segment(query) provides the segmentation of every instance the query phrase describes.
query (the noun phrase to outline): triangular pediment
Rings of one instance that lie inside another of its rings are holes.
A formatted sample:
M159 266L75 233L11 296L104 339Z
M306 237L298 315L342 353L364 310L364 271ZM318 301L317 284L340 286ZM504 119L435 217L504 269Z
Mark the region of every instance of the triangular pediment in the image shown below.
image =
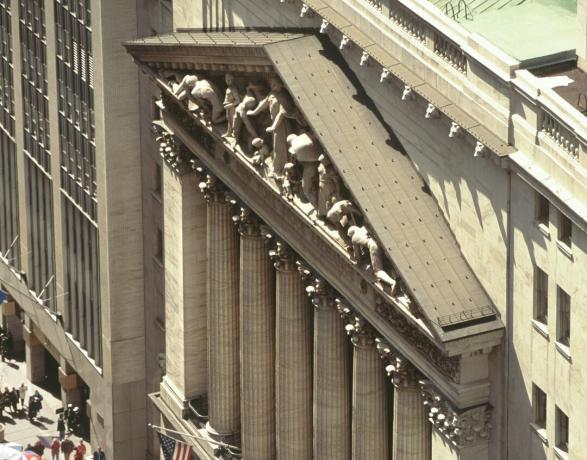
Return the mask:
M393 133L336 50L313 35L266 33L235 32L211 34L177 34L127 43L127 47L134 57L159 75L169 71L194 71L242 74L248 77L278 75L302 115L304 128L319 147L319 151L328 157L345 188L345 194L360 213L358 226L365 229L383 255L385 272L399 280L403 292L429 329L441 342L490 331L503 327L488 296L465 259L438 205L406 153L402 149Z

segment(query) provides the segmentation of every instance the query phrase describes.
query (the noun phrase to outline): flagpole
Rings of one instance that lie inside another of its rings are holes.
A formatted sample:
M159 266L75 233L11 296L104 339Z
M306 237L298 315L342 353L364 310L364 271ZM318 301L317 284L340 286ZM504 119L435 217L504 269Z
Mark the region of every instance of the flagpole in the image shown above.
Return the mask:
M173 430L163 427L155 425L149 423L147 426L153 429L157 430L161 430L179 435L183 437L187 437L196 439L208 442L214 444L219 445L217 446L233 449L238 449L238 447L234 446L221 442L211 439L200 436Z

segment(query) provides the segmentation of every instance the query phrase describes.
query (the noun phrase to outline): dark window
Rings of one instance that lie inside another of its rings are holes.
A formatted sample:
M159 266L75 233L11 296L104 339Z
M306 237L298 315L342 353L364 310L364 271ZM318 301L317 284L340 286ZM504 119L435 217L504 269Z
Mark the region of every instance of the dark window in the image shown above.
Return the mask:
M534 424L541 428L546 429L547 411L547 396L537 385L533 384L533 408L534 412L533 419Z
M548 275L538 267L535 267L534 274L534 319L542 323L547 324L548 320Z
M164 237L163 233L161 229L157 229L156 242L155 258L161 263L163 263L164 251Z
M569 436L569 418L563 411L556 407L556 415L555 413L556 421L556 447L564 452L568 452Z
M571 220L561 213L559 221L559 231L558 240L569 246L571 245L572 231L572 224Z
M571 323L570 318L571 300L569 295L562 289L558 286L557 291L557 341L567 346L570 346L570 331Z
M548 226L549 222L549 203L547 199L542 195L540 193L536 192L535 214L535 218L538 223Z

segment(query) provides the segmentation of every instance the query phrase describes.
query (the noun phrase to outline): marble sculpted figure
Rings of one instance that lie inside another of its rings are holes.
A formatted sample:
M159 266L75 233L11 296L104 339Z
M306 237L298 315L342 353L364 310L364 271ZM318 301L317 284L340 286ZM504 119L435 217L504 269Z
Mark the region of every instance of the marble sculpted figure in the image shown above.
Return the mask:
M369 254L372 269L374 274L379 281L390 286L393 294L397 283L383 268L383 259L381 251L377 242L370 236L368 231L364 226L360 227L354 225L349 227L348 231L348 235L351 239L353 250L354 258L356 261L360 261L362 254L362 249L366 249Z
M266 132L272 135L273 139L274 160L273 169L274 176L278 179L283 175L283 169L287 161L287 154L288 150L287 143L288 127L285 119L290 119L301 121L302 118L289 93L284 89L282 83L275 77L269 80L270 93L257 104L255 108L247 112L248 116L256 116L264 111L268 111L271 118L271 125L266 128Z
M197 76L188 74L181 81L174 91L179 100L183 100L187 99L195 104L197 108L202 108L203 102L207 102L211 107L211 122L215 124L222 122L225 117L224 107L212 85L208 80L198 78Z
M272 182L279 190L282 196L289 201L299 198L301 203L296 202L312 220L320 220L337 233L337 240L350 254L355 263L360 263L368 254L370 268L383 289L395 296L398 282L384 270L384 256L376 240L363 224L362 213L352 200L347 199L348 193L333 163L309 128L291 96L277 77L270 78L266 83L256 80L245 85L242 79L238 79L228 72L224 77L224 101L220 102L213 83L206 79L190 74L183 76L180 83L171 84L174 95L181 101L187 101L188 109L210 126L210 121L214 126L226 121L226 128L221 136L225 138L232 138L231 148L244 154L248 162L254 166L260 176ZM412 96L410 87L405 86L403 97L408 99ZM365 65L370 57L367 53L363 53L361 65ZM429 106L426 116L431 116L433 111ZM381 77L382 82L389 76L384 72ZM248 136L243 139L243 126ZM219 79L214 81L221 85Z

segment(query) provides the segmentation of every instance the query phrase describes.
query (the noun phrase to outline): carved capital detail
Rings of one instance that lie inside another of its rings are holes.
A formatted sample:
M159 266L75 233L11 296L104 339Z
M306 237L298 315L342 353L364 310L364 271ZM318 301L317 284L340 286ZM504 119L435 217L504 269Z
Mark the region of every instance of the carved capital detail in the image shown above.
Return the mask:
M336 308L335 297L334 298L335 292L328 282L319 276L314 276L306 288L307 295L311 298L312 305L317 309L332 309Z
M273 262L276 269L282 271L288 271L296 269L296 262L295 264L296 255L294 251L284 242L280 240L277 240L273 248L269 251L269 255Z
M459 357L450 357L446 356L431 342L424 336L418 328L410 323L402 314L398 312L391 306L385 303L381 297L377 295L376 302L376 312L383 318L396 330L430 362L434 364L441 372L451 378L452 380L457 381L460 373L460 361Z
M385 369L394 386L402 388L418 388L419 380L422 376L414 365L413 365L396 351L388 344L378 337L376 340L376 347L381 357L385 364Z
M492 429L491 420L492 410L490 405L486 404L459 411L453 408L451 404L441 395L437 391L427 380L421 380L420 385L424 399L424 403L428 411L427 415L430 422L454 445L458 448L466 447L474 445L480 442L485 442L490 438Z
M338 310L345 323L345 330L349 336L352 343L355 347L371 347L375 346L376 331L364 318L357 314L343 301L337 298L335 301Z
M157 142L159 147L159 153L164 162L178 175L183 175L191 171L191 161L193 157L181 142L171 133L165 130L164 128L157 124L153 124L153 133L155 137L155 142Z
M249 208L245 206L240 206L238 214L233 215L233 220L237 227L239 234L243 236L261 236L263 223L259 217Z
M209 202L226 203L230 203L230 196L226 187L217 177L210 173L206 173L203 177L200 178L198 186L200 191L204 194L205 199Z

